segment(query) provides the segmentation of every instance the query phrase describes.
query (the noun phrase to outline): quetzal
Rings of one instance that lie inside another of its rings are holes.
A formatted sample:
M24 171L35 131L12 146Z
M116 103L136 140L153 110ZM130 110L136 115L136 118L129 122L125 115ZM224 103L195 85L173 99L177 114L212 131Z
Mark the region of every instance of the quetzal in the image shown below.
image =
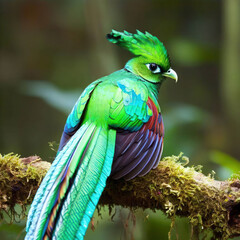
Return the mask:
M135 57L128 61L124 68L100 79L95 81L86 88L76 103L67 119L60 143L57 155L50 169L43 180L36 194L29 213L26 230L28 235L24 238L28 240L49 239L66 240L83 239L87 228L106 183L108 177L115 179L123 178L129 180L137 176L143 176L158 165L163 147L164 130L162 117L157 99L160 86L166 77L177 80L177 74L170 67L170 60L164 45L154 36L147 32L143 33L139 31L135 34L113 30L106 36L108 40L130 51Z

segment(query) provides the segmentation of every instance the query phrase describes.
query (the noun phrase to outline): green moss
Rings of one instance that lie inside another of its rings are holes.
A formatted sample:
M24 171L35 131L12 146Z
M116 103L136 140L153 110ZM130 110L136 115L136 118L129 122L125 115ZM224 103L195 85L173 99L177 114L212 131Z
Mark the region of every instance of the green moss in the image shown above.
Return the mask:
M234 180L240 180L240 171L237 173L232 174L231 179Z
M199 229L203 232L212 229L215 239L227 240L229 236L239 234L239 228L230 225L229 206L233 206L236 208L233 212L233 222L237 220L240 198L239 188L240 182L237 178L233 178L227 181L223 182L224 187L219 187L220 182L214 180L212 175L204 176L201 172L201 166L193 167L187 167L186 164L190 161L181 154L178 156L166 157L160 161L159 165L156 169L151 171L145 177L137 177L130 181L116 180L109 179L105 189L100 200L100 204L112 206L114 204L128 207L135 209L140 207L144 209L149 208L153 210L161 209L172 221L173 227L175 216L187 216L194 229ZM24 160L17 155L8 154L4 156L0 155L0 218L2 218L4 210L10 215L12 220L18 215L14 208L17 203L22 207L22 211L21 215L24 217L25 207L32 202L35 193L50 164L39 160L35 157L31 157Z
M216 239L218 239L218 232L220 234L219 239L227 239L230 234L228 230L229 228L227 219L228 218L226 209L221 205L223 196L224 194L213 188L209 188L208 183L214 181L212 176L205 177L202 175L203 179L196 181L196 169L199 173L201 170L201 166L193 167L183 167L182 161L188 162L188 158L183 158L181 153L179 156L166 157L159 163L158 169L161 173L157 174L162 178L160 179L154 177L154 188L151 184L149 187L151 194L151 198L158 199L160 191L161 195L162 208L167 215L172 218L179 213L184 215L184 211L187 211L186 215L187 215L190 221L193 226L200 226L201 229L207 229L212 228L214 231ZM151 173L145 177L148 178L152 178ZM207 195L207 202L205 198Z
M23 217L25 213L25 209L32 201L36 191L42 179L46 173L46 169L37 168L29 164L24 164L20 158L20 156L11 153L3 156L0 154L0 207L0 219L4 218L3 217L3 213L6 212L10 217L12 222L17 217ZM21 205L21 213L17 212L15 208L16 204ZM36 158L35 162L39 161ZM33 164L33 162L30 163Z
M214 180L213 175L205 176L201 173L201 166L187 167L186 164L190 161L181 154L178 156L165 157L161 160L157 168L151 171L145 177L138 177L130 181L119 180L117 181L109 180L106 188L100 201L101 204L118 204L124 206L135 208L141 207L142 209L149 208L154 211L160 208L173 222L176 215L188 217L194 229L199 229L202 231L213 230L214 238L225 240L231 235L239 233L239 229L229 227L229 212L226 208L228 202L234 201L240 197L239 190L234 196L226 193L226 189L231 188L231 180L224 183L226 186L223 191L219 186L219 182Z

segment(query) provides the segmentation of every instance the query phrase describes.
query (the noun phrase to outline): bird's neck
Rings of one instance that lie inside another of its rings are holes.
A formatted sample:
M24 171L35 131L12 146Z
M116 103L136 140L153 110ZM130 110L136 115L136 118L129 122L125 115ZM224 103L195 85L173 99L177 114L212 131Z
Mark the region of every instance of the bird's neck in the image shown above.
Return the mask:
M145 80L144 83L147 87L152 98L157 102L159 91L161 84L162 83L152 83Z
M134 74L147 88L149 92L150 97L152 98L155 104L157 103L159 91L161 84L161 82L157 83L153 83L149 81L148 81L140 76L135 74L135 73L131 71L131 69L125 67L124 70L131 73L132 74Z

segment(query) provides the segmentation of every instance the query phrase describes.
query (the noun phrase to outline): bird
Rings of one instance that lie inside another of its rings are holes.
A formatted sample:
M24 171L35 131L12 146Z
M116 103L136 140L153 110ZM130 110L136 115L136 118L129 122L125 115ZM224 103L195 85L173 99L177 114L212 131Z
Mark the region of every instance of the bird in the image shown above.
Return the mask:
M162 155L164 135L164 127L160 107L158 103L158 95L161 84L168 78L179 80L176 72L171 68L170 59L166 49L162 42L156 37L147 32L136 31L136 33L112 30L106 37L108 41L125 49L134 55L121 70L116 71L93 82L84 90L74 106L66 121L56 157L41 184L35 196L28 215L25 240L53 239L62 240L83 239L100 197L105 187L108 178L130 180L138 176L143 176L153 169L157 167Z

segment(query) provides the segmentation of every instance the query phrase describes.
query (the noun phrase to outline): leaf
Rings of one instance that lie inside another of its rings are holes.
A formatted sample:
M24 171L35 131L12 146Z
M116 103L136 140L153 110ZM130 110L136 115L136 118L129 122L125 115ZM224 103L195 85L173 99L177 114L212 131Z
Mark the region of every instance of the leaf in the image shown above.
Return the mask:
M215 150L210 152L210 158L212 162L216 163L221 166L228 169L229 170L233 173L238 173L240 170L240 161L233 157L227 154L220 151Z
M46 81L25 81L22 85L21 89L20 90L26 95L31 96L38 97L42 99L51 106L63 112L68 114L80 95L82 91L82 90L65 91L58 88L51 83Z

